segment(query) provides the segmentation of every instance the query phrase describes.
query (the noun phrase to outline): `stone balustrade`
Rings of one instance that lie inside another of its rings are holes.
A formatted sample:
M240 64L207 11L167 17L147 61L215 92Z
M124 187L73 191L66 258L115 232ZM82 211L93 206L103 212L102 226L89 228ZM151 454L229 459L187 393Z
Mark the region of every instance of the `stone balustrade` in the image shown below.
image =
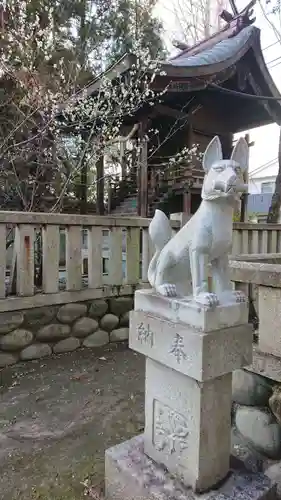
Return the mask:
M128 333L128 325L122 316L114 313L110 305L112 298L128 299L131 304L134 291L147 286L147 269L153 252L148 233L149 219L136 217L116 217L45 213L0 212L0 322L0 366L22 359L46 355L59 350L71 350L83 345L99 345L102 337L104 343L117 338L124 340ZM277 294L280 281L278 270L273 271L266 260L278 259L280 250L280 225L235 224L234 225L233 254L238 256L231 263L232 280L236 282L237 287L246 287L258 278L258 286L274 286ZM92 304L98 304L103 300L108 306L103 315L113 315L110 325L104 328L101 317L93 317L91 312ZM61 321L60 311L67 307L83 308L83 313L65 323ZM48 339L42 340L38 332L43 328L48 331ZM77 324L86 328L86 333L76 335ZM180 221L171 220L174 232L180 228ZM254 258L262 260L262 264L252 262ZM95 339L86 340L95 333ZM89 319L96 320L95 326ZM37 319L31 321L30 316Z
M136 288L145 286L148 265L153 251L149 242L148 230L149 220L138 218L124 218L56 214L0 212L0 368L18 361L39 358L55 353L74 350L81 346L93 347L128 339L128 313L133 307L133 295ZM180 224L174 221L173 226L176 231Z

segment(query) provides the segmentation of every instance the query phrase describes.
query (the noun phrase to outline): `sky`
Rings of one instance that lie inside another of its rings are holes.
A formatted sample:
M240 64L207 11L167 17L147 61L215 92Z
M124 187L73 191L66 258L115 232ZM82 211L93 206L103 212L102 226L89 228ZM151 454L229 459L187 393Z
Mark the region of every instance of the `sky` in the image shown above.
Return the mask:
M276 159L276 175L278 170L277 158L279 135L279 127L275 124L265 126L250 130L250 140L256 142L250 149L250 159L249 172ZM265 19L258 2L255 8L255 14L256 20L255 25L261 29L261 41L263 50L263 54L269 70L278 89L281 93L281 45L277 40L272 28ZM189 0L159 0L155 11L157 16L162 20L164 29L164 36L169 50L173 50L171 41L173 38L182 39L176 17L173 13L173 3L179 5L181 1L184 3ZM236 4L239 11L250 2L237 0ZM276 17L271 16L270 19L275 20L277 28L278 26L281 33L281 26Z

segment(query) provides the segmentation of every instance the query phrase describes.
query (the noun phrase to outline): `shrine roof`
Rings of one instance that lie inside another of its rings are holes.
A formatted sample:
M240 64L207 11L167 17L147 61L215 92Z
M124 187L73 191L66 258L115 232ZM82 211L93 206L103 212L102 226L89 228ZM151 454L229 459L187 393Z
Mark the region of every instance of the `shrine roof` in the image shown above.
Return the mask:
M192 49L189 51L185 51L167 62L168 65L180 68L181 67L191 67L189 68L209 66L220 63L230 61L237 55L241 58L241 50L245 53L249 48L259 34L259 30L253 26L248 26L238 33L237 35L230 38L225 38L212 46L204 49L204 45L202 45L202 51L195 54L192 53Z
M152 87L156 92L166 89L165 100L169 100L179 92L185 96L203 91L208 93L212 92L212 98L220 97L224 90L235 91L232 95L225 96L229 103L232 99L235 110L237 104L241 105L241 96L239 99L239 92L250 96L257 96L259 100L255 101L244 99L243 109L251 110L254 115L253 126L257 126L274 121L281 125L281 96L267 68L262 52L260 30L254 26L248 16L247 9L229 21L223 29L210 37L196 44L181 51L174 57L161 63L161 71L153 81ZM84 90L89 95L94 94L100 86L100 81L103 76L113 80L121 74L125 74L136 61L134 54L125 54L120 60L92 82ZM211 88L215 82L217 89ZM263 99L263 95L271 99Z

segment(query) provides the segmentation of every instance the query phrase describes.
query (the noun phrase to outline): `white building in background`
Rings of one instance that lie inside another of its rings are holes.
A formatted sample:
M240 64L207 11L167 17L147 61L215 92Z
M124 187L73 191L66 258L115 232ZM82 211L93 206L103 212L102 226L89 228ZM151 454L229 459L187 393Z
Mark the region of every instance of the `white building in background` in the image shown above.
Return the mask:
M249 194L273 194L275 187L275 182L278 171L278 163L277 159L274 160L263 165L249 172Z
M248 218L257 222L266 222L267 216L271 203L272 198L275 188L276 177L278 172L278 161L275 159L249 172L248 191L249 193L247 205Z

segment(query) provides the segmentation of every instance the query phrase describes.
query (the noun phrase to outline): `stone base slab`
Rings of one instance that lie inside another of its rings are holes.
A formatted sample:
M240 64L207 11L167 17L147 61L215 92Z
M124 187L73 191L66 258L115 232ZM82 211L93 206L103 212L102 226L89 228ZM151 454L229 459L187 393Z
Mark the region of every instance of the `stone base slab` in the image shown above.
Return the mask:
M171 321L180 322L190 325L190 326L207 333L212 331L235 326L248 324L248 305L246 302L242 303L232 303L221 305L211 308L195 303L192 297L176 298L165 297L158 294L153 290L137 290L135 293L135 311L142 311L166 318Z
M191 489L185 486L167 472L164 468L157 464L144 453L143 437L139 436L107 450L105 456L105 494L107 500L276 500L276 485L271 483L268 477L260 473L253 473L246 471L240 461L235 461L235 465L225 481L215 489L203 494L196 494Z
M130 325L129 344L130 348L167 366L199 381L205 381L231 372L252 363L252 327L247 324L225 328L206 333L196 329L182 322L169 321L165 318L141 311L130 311Z

